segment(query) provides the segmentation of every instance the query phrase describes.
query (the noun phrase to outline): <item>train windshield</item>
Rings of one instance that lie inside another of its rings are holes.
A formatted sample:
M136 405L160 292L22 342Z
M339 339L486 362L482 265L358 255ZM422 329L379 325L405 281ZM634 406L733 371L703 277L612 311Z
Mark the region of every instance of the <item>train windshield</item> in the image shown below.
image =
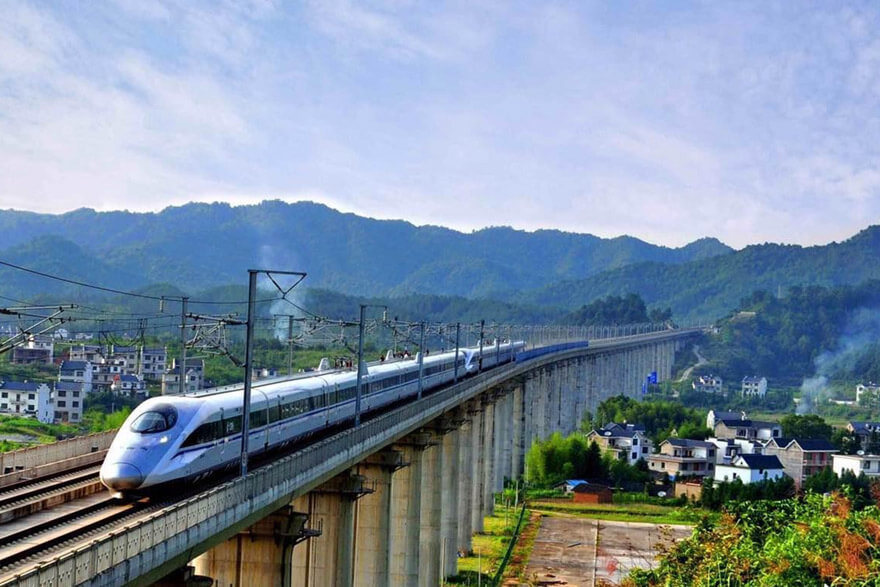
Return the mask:
M142 414L130 425L130 429L134 432L143 433L153 433L166 431L174 426L177 421L177 411L172 405L159 405L154 408Z

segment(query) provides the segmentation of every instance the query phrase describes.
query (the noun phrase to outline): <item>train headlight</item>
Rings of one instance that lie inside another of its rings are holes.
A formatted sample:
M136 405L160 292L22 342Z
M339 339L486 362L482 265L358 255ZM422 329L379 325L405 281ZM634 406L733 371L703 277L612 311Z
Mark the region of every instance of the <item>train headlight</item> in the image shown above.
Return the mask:
M167 443L169 439L167 435L163 435L159 440L159 443L162 444Z

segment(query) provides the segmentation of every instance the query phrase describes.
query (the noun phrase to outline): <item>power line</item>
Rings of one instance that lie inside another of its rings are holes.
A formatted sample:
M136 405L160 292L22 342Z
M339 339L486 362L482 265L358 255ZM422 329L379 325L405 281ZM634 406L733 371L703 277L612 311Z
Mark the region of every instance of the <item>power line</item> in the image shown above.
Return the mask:
M0 265L42 277L86 288L127 296L158 301L163 301L168 300L181 302L185 296L158 296L121 290L75 280L25 267L8 262L0 260ZM247 304L248 300L234 301L190 300L189 304L223 305L221 304L240 305ZM284 300L288 301L284 296L286 293L280 297L269 298L255 301L255 303L261 303L274 302Z

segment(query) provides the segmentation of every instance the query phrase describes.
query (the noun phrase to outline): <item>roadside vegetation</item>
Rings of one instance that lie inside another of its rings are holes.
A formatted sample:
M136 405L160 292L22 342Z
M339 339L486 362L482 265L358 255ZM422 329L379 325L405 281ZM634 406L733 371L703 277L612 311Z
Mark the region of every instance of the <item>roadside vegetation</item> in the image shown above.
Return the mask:
M732 504L716 523L699 523L692 537L672 546L654 570L636 570L622 583L628 587L759 585L784 587L794 585L807 587L827 585L876 586L880 583L880 510L875 504L859 511L844 493L825 495L809 493L802 498L780 502L761 501Z
M515 506L496 503L494 514L484 517L484 531L473 536L472 553L459 553L458 566L457 576L447 578L446 585L491 585L513 537L520 510ZM522 574L539 525L539 518L531 516L527 511L523 528L509 564L505 571L505 576L514 577Z

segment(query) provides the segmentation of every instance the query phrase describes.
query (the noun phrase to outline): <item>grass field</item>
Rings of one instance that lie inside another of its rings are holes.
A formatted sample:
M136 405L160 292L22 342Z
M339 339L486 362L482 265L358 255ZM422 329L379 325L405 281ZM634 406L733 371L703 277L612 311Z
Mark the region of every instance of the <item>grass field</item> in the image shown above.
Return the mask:
M494 515L484 518L484 532L473 536L473 555L458 558L458 575L447 579L446 585L488 585L494 576L503 558L514 531L519 511L503 505L496 505ZM519 546L514 553L513 560L522 559L523 553L518 552ZM513 565L508 569L516 569Z
M35 419L10 416L0 416L0 436L26 437L31 444L39 444L53 442L62 437L73 435L78 433L75 427L63 425L44 424ZM9 442L7 450L13 450L25 445L19 442Z
M636 522L644 522L656 524L679 524L692 525L697 523L707 515L712 515L701 509L688 506L669 506L640 503L612 504L576 504L567 499L530 501L529 506L531 510L549 515L567 515L615 521Z

